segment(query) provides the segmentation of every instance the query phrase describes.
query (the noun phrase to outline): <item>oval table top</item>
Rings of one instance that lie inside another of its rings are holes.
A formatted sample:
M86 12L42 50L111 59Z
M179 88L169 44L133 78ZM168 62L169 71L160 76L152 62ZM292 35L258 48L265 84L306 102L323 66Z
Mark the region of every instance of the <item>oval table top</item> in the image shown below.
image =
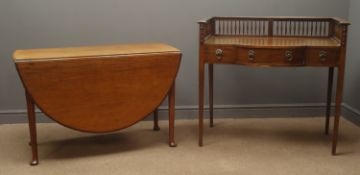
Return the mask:
M67 48L37 49L27 50L19 50L14 53L14 60L24 87L33 99L38 107L51 118L61 124L70 128L87 132L110 132L128 127L143 119L156 109L161 103L167 94L174 82L180 65L181 54L179 50L175 48L164 44L156 43L141 44L106 46Z

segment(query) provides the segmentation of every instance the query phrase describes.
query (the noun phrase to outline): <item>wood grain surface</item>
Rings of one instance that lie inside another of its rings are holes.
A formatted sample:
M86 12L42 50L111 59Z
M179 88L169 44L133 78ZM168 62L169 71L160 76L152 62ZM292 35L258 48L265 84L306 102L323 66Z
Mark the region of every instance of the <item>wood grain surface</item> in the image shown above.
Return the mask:
M15 51L13 57L15 61L30 60L58 59L63 59L61 60L81 57L107 56L122 55L142 54L145 53L147 54L152 53L177 52L181 52L178 49L168 45L160 43L143 43L141 44L133 44L115 45L93 46L80 47L64 48L51 48L39 49L19 50Z
M204 128L203 123L204 115L205 69L205 65L209 64L209 97L210 127L214 127L213 110L214 64L237 64L256 67L291 67L296 66L329 67L326 113L325 128L325 133L329 134L329 121L332 98L332 91L334 72L335 67L338 73L336 86L335 110L332 140L332 155L336 154L339 129L339 122L343 92L347 39L347 33L350 22L341 18L323 17L310 17L276 16L254 17L244 16L242 17L216 17L208 18L198 21L199 27L199 129L198 133L199 137L199 146L203 146L203 134Z
M91 47L64 49L47 49L24 51L18 51L14 54L17 68L25 88L36 104L41 110L54 120L63 125L73 129L89 132L110 132L128 127L141 120L155 110L161 103L167 95L175 80L180 63L181 53L176 49L170 46L159 44L150 44L148 48L142 45L137 49L133 46L117 46Z

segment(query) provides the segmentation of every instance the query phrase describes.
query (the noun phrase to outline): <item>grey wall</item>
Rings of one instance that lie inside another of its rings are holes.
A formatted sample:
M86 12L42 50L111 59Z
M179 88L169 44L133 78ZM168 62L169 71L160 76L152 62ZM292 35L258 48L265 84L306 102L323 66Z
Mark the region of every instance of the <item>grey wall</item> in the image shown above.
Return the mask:
M197 104L198 29L197 20L209 16L274 15L337 16L347 18L348 14L349 0L228 0L224 1L214 0L110 0L103 1L93 0L9 0L0 2L0 111L9 111L21 109L25 109L23 90L11 58L12 52L16 49L75 46L123 43L150 42L158 41L168 43L181 49L184 53L181 68L177 81L177 106L192 106ZM215 66L215 73L215 103L220 105L243 104L277 104L300 103L321 103L325 101L327 69L295 68L251 68L235 66ZM359 87L359 82L355 75L348 82L356 81ZM353 16L359 17L358 11L353 10ZM348 85L348 90L355 91L354 87ZM356 49L354 43L351 49L354 53ZM354 4L359 6L359 1L353 0ZM349 102L357 102L353 99L348 98ZM352 53L353 57L357 54Z
M360 68L359 70L360 62L360 49L359 45L360 39L360 0L350 0L350 6L349 17L352 23L350 27L348 43L349 45L348 49L346 77L345 98L345 103L355 110L360 115L359 110L360 112Z

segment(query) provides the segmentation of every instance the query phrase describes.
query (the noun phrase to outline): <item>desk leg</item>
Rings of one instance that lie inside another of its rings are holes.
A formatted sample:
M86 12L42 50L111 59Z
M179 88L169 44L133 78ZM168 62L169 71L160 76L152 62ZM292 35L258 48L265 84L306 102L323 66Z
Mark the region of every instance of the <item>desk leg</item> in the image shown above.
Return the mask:
M329 68L328 78L328 82L327 97L326 115L325 130L325 134L328 135L329 133L329 123L331 111L331 107L332 95L333 82L334 68L332 67Z
M155 131L159 131L160 129L158 123L158 108L156 108L153 115L154 119L154 125L153 130Z
M204 62L200 59L199 66L199 113L198 130L199 128L198 135L199 139L198 142L199 146L203 146L203 121L204 103L204 73L205 69L204 66L205 66Z
M337 87L336 92L336 100L334 125L333 135L332 142L332 155L336 155L336 149L338 140L339 122L340 117L341 113L341 106L343 94L344 73L344 66L339 66L338 69Z
M175 110L175 81L171 88L168 95L169 99L169 146L171 147L175 147L177 146L174 139L174 128Z
M36 124L35 107L34 102L31 96L30 96L27 91L26 94L27 106L28 118L30 134L30 139L31 139L30 143L32 150L32 160L29 164L33 166L36 165L39 163L38 158L37 143Z
M213 127L214 126L213 121L213 64L209 64L208 66L209 70L209 105L210 121L210 127Z

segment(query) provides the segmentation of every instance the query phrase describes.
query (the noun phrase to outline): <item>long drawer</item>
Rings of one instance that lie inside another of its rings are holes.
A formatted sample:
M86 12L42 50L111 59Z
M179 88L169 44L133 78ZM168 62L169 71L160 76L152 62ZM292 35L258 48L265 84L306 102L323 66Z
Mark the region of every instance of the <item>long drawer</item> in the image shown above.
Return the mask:
M245 64L263 65L274 66L301 66L305 64L305 58L304 49L302 48L247 48L239 48L237 49L238 53L238 58L240 63Z
M249 64L258 65L281 66L299 66L305 64L305 54L303 48L274 49L266 48L245 48L233 46L217 46L214 45L205 47L206 58L206 62L213 64Z

